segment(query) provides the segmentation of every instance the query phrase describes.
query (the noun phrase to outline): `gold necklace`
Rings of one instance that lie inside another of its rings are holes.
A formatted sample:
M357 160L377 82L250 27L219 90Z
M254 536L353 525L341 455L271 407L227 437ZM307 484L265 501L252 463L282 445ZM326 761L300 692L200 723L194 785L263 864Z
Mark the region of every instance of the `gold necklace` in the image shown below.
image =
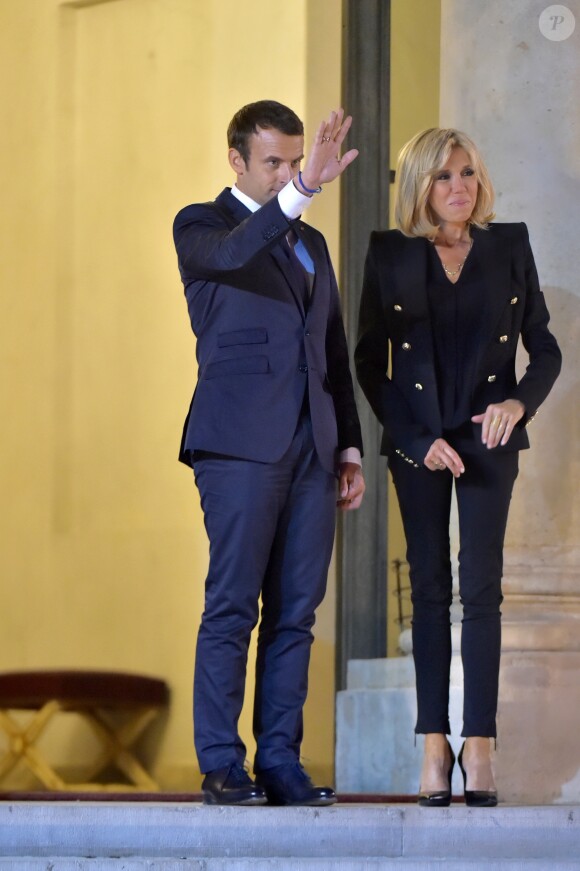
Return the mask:
M453 277L459 274L469 255L473 242L473 238L471 238L469 248L465 256L461 262L458 266L456 270L449 270L445 265L441 259L441 262L444 271L449 277Z

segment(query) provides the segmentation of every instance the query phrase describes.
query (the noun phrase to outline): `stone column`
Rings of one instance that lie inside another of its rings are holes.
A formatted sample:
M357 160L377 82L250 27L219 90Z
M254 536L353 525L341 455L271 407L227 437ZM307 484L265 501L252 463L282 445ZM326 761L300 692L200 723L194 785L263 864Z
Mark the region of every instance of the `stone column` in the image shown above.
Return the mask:
M341 179L341 256L340 285L343 295L343 310L348 343L352 354L356 345L358 318L364 261L370 232L385 226L388 214L389 194L386 169L389 164L389 138L390 0L343 0L343 83L342 103L356 120L351 145L364 144L357 160ZM339 690L345 687L348 660L357 657L384 657L387 648L386 625L388 607L386 586L387 560L387 490L383 459L379 455L381 429L355 378L355 389L365 449L364 468L366 491L362 506L358 511L338 518L337 541L340 555L337 579L336 683Z
M580 204L580 0L569 0L566 6L523 0L442 0L441 126L455 126L470 134L482 150L496 188L497 221L525 221L528 225L541 283L552 317L552 326L564 353L564 369L555 389L528 430L533 449L521 453L520 474L513 497L505 546L503 652L498 723L497 782L504 800L580 801L580 559L578 486L580 477L580 443L578 439L579 306L580 262L577 232Z
M496 220L527 222L541 283L552 317L552 328L564 352L564 367L560 380L528 430L533 448L521 453L520 472L513 497L505 547L502 661L499 702L496 777L501 800L531 803L580 802L580 572L579 509L580 453L578 404L580 259L577 235L580 209L580 0L569 0L565 6L527 0L442 0L440 126L456 127L468 133L481 148L496 188ZM347 692L339 696L337 724L337 786L345 791L414 792L418 784L421 744L415 749L410 738L415 718L414 677L410 656L398 659L350 662ZM450 715L455 749L460 743L462 692L458 615L454 609ZM457 523L452 521L452 542L458 550ZM401 648L410 650L409 633L402 633ZM453 792L461 789L456 771ZM520 373L527 360L522 353Z

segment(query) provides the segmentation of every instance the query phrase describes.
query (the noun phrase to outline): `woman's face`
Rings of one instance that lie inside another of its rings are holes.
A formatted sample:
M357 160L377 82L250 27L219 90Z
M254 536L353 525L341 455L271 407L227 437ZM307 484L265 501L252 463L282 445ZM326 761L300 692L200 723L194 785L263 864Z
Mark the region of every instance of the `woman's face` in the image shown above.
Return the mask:
M457 145L453 149L445 166L435 174L428 199L429 204L440 224L449 223L464 223L468 221L475 207L478 189L478 182L466 151Z

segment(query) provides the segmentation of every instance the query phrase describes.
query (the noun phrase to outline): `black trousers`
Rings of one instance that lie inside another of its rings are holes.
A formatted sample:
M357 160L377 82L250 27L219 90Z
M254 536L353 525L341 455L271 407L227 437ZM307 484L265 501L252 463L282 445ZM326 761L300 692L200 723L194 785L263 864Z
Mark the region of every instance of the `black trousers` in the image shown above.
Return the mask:
M452 600L452 581L449 528L452 488L455 483L459 521L459 592L463 610L461 650L464 674L463 736L495 737L501 638L500 611L504 537L513 485L518 473L518 452L460 452L466 469L458 480L448 471L432 472L423 467L418 470L396 455L389 462L401 510L407 545L413 608L412 637L416 679L418 714L415 732L420 733L449 733L449 676L451 657L450 607Z

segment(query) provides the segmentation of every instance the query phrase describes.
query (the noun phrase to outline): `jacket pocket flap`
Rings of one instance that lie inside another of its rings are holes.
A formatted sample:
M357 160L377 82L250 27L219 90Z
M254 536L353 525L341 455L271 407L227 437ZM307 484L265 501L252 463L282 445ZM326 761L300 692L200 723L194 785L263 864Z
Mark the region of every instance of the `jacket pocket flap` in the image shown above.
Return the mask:
M256 344L267 343L268 339L267 330L264 328L253 328L249 329L244 329L218 334L217 343L219 347L227 347L235 345Z
M215 361L207 365L204 375L205 379L209 379L220 376L254 374L266 374L270 371L268 358L265 356L251 356L249 357L239 357Z

